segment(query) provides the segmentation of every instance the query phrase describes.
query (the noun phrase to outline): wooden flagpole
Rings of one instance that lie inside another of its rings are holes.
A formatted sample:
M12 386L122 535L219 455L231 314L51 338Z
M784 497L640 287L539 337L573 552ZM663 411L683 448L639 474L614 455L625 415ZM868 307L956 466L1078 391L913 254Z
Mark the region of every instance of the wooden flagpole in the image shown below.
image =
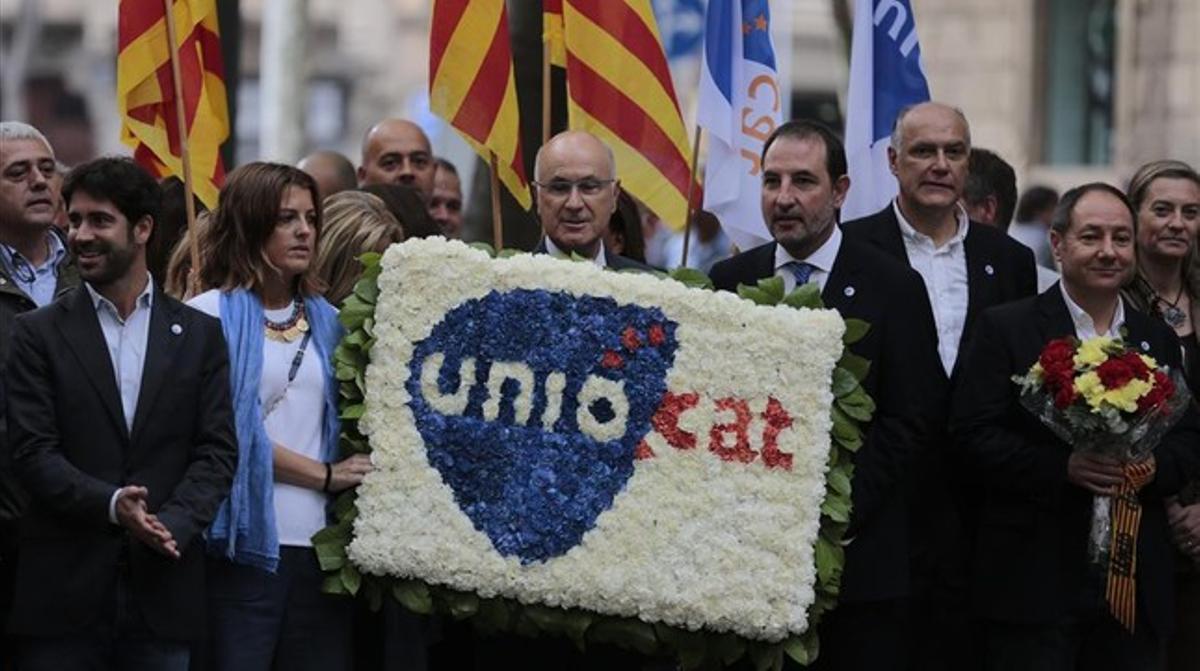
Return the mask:
M694 137L693 149L691 159L689 189L688 188L687 216L685 223L685 233L681 263L681 267L686 267L688 258L690 241L690 234L699 206L695 203L696 197L696 181L698 165L698 157L702 134L702 126L697 122Z
M195 225L195 213L193 184L188 143L188 129L184 102L176 32L172 0L163 0L176 110L179 133L180 155L183 167L183 178L185 189L185 206L187 229L190 239L191 268L189 285L193 294L198 293L200 264L199 243Z
M503 239L500 198L500 191L501 187L498 176L498 164L497 157L494 151L489 151L490 161L490 184L493 231L493 246L497 253L502 249Z
M551 135L551 99L552 95L551 72L551 58L552 46L549 40L543 40L542 81L542 146L546 145Z

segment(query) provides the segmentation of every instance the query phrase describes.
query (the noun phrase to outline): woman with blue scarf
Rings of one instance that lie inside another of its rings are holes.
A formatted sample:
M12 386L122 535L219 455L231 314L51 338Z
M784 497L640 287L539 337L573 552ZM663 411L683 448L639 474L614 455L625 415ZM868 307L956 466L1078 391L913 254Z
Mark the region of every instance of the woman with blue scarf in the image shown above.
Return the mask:
M201 283L214 289L189 300L190 305L220 318L230 353L230 374L239 452L238 465L231 493L208 531L209 665L217 670L317 669L327 671L350 668L352 657L352 601L320 592L323 578L310 538L326 524L328 497L358 484L372 466L364 454L336 462L338 433L337 386L332 367L332 354L342 335L335 310L320 294L322 288L314 272L321 221L317 185L306 173L281 164L249 163L230 174L212 217Z

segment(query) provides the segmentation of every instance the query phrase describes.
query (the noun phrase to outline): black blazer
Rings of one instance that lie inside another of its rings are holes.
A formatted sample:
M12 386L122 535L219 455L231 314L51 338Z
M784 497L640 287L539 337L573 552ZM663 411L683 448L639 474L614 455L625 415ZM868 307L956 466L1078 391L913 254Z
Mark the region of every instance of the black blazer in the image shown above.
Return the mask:
M658 269L630 258L619 255L606 248L605 252L606 268L617 271L626 270L635 270L652 273L658 271ZM547 254L545 238L543 237L535 248L532 253L537 254Z
M1092 494L1067 481L1068 445L1054 436L1038 419L1020 406L1013 376L1025 374L1049 340L1075 334L1074 326L1057 283L1041 295L988 310L981 314L975 340L964 361L964 384L956 389L950 424L953 435L977 467L981 506L973 573L973 603L975 611L986 618L1019 623L1054 623L1080 604L1089 573L1085 542L1090 525ZM1138 542L1137 571L1138 626L1147 618L1158 636L1168 635L1173 625L1172 558L1162 498L1175 493L1200 470L1200 419L1193 408L1156 448L1157 478L1141 492L1143 510ZM1175 369L1180 365L1180 351L1175 336L1162 322L1126 307L1126 341Z
M964 242L968 276L968 307L955 365L956 372L970 338L974 332L973 325L979 314L988 307L1035 295L1037 291L1037 276L1034 256L1031 250L996 228L971 221ZM909 260L893 205L889 203L885 208L870 216L844 223L842 227L846 237L873 245L908 266Z
M90 294L82 287L46 307L17 317L7 369L9 427L14 468L33 497L21 529L21 547L10 629L15 634L64 636L93 632L114 621L109 599L120 564L125 566L151 632L162 638L186 640L204 635L204 550L201 535L228 494L237 461L228 372L228 354L219 322L156 291L153 300L142 381L132 432L127 429L111 361ZM145 546L107 518L110 499L117 487L130 483L149 489L148 507L174 535L183 557L174 561Z
M852 497L853 507L849 535L855 538L847 548L840 600L844 602L865 601L903 597L910 593L909 562L908 496L904 485L910 466L928 444L933 416L944 401L945 391L932 331L933 320L927 295L918 274L876 250L844 237L822 297L827 306L838 310L843 317L866 320L871 326L867 336L849 348L872 362L864 387L877 404L876 415L867 430L865 443L855 456ZM718 290L735 291L738 284L751 284L774 275L775 242L769 243L715 264L710 275Z

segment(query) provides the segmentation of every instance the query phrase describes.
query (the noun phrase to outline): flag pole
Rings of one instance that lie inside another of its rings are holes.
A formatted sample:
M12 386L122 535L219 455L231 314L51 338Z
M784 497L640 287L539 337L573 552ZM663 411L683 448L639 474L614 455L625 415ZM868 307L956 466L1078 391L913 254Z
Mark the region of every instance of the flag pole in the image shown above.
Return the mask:
M490 161L490 188L493 229L493 247L497 253L502 249L503 241L500 196L500 184L498 176L498 166L497 157L494 151L489 151Z
M542 83L542 145L547 144L551 133L551 98L552 94L551 73L551 66L552 46L550 40L543 40Z
M687 207L687 218L685 222L683 250L682 254L681 267L686 267L689 251L690 233L699 208L695 202L696 196L696 182L698 163L698 157L702 134L702 127L697 120L694 136L693 149L691 159L690 174Z
M183 95L177 42L172 0L163 0L164 8L178 128L179 132L180 155L183 166L183 175L187 229L190 239L191 272L190 277L191 293L198 293L200 264L199 243L195 227L195 213L193 184L188 143L188 130Z

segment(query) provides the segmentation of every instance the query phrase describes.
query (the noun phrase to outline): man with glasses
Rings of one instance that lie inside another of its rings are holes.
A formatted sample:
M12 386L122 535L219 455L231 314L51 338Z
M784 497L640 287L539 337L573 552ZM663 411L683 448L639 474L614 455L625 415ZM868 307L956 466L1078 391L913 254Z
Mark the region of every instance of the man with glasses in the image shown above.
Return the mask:
M15 121L1 121L0 126L0 370L7 360L16 315L48 304L79 285L79 276L66 248L64 234L53 225L61 207L60 194L62 179L53 151L45 137L34 127ZM17 524L27 498L10 470L3 376L0 376L0 619L5 618L11 602L13 571L15 565ZM0 648L8 647L1 640Z
M629 269L652 271L651 267L606 250L603 241L609 221L616 207L620 184L615 175L615 161L611 149L597 137L585 131L572 130L555 135L539 151L536 158L533 187L537 213L545 236L535 251L566 259L575 254L592 260L596 265L616 270Z

